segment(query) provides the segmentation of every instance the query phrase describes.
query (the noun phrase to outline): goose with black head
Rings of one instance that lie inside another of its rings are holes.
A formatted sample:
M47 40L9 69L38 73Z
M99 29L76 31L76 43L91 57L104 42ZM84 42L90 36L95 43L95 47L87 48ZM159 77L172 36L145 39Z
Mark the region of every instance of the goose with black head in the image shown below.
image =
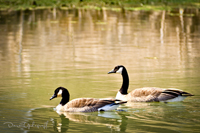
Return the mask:
M59 87L55 90L54 95L49 99L51 100L57 97L62 97L62 98L59 105L56 108L57 111L75 112L87 112L104 111L109 111L117 109L120 105L126 103L126 101L123 101L115 99L104 99L86 98L80 98L74 99L70 101L69 102L70 96L69 92L66 88L62 87Z
M114 69L107 73L109 74L114 73L118 73L122 75L122 81L123 79L122 85L116 96L116 99L132 102L154 102L152 101L161 102L159 101L166 102L172 102L183 101L186 97L190 96L194 96L191 94L178 89L166 89L155 87L149 87L139 88L134 90L129 93L126 91L128 91L129 83L129 78L128 73L126 69L123 65L119 65L114 68Z

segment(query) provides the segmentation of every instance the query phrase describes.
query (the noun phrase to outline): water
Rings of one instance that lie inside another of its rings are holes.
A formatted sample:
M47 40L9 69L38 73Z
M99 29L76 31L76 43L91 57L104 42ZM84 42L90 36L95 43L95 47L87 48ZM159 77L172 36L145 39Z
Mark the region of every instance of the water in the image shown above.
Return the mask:
M0 11L0 108L0 132L94 132L200 132L200 94L199 90L200 82L200 44L200 14L198 9L175 9L171 11L128 11L122 12L101 10L103 11L91 10L48 10L22 11L12 12ZM151 86L165 88L178 88L196 95L183 100L185 102L163 104L165 103L130 103L120 107L123 111L119 111L100 113L96 112L90 113L70 113L58 114L54 109L56 105L60 102L59 98L50 101L49 99L57 87L62 86L67 87L71 95L71 99L82 97L107 98L115 96L122 83L121 76L116 74L108 75L109 71L119 64L123 64L127 68L130 79L130 84L129 91L139 87Z

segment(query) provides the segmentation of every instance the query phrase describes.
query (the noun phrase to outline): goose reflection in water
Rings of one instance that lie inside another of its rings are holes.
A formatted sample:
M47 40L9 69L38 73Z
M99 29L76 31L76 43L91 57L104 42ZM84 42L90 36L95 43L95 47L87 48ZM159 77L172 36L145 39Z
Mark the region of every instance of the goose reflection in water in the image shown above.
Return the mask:
M100 126L108 128L108 130L117 131L125 131L126 129L127 123L126 112L124 111L120 111L100 112L92 112L88 113L74 112L64 112L56 111L55 113L55 108L46 106L43 108L34 108L29 110L26 114L26 123L31 123L33 122L37 124L43 124L43 123L48 121L48 123L47 127L45 131L49 132L53 130L57 132L65 132L71 130L73 130L77 125L78 123L79 127L75 130L82 130L80 126L86 126L91 127L91 125L98 126L96 127ZM27 131L40 131L43 129L39 128L31 128L31 129ZM22 130L26 131L28 130L24 129Z
M118 114L118 112L95 112L89 113L71 112L60 112L58 111L56 112L60 115L61 121L60 123L57 123L57 131L62 132L64 131L62 130L66 130L67 124L66 126L67 121L71 121L85 124L102 125L107 127L113 130L118 131L125 131L127 123L126 122L122 122L124 116Z

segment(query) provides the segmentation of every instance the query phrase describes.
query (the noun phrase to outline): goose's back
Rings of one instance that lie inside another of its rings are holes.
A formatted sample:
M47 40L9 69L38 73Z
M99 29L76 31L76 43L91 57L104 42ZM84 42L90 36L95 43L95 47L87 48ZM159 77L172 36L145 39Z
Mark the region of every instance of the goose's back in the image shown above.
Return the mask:
M139 88L132 91L127 95L127 99L128 101L143 102L159 101L158 98L158 96L165 90L161 88L151 87L145 87L143 88Z
M110 104L115 103L116 100L115 99L105 100L100 99L88 98L80 98L72 100L71 101L67 103L64 107L64 111L71 112L91 112L98 111L98 109L102 107Z
M154 87L146 87L142 88L136 89L131 92L127 95L127 99L128 101L139 102L150 102L157 101L155 102L163 101L167 102L180 101L184 100L187 96L193 96L192 94L185 92L181 90L172 88L170 89L166 89Z

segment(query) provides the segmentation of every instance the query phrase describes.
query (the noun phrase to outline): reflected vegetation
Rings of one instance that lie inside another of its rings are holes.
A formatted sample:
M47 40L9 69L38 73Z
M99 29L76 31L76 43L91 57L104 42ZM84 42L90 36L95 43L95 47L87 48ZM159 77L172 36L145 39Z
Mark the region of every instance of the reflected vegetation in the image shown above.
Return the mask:
M0 93L0 126L2 132L47 132L55 131L60 132L131 132L162 132L163 130L167 132L199 132L200 116L199 106L200 100L200 94L199 90L200 80L200 31L200 10L192 8L176 8L172 10L158 10L154 11L150 10L146 11L142 10L129 10L117 11L100 9L102 10L74 9L65 10L57 9L13 11L0 11ZM72 96L72 99L82 97L105 98L115 97L116 93L120 87L122 81L121 77L115 75L111 76L106 73L115 66L121 64L126 66L128 70L130 79L130 91L136 88L146 87L177 88L189 92L196 96L188 98L183 102L170 104L158 103L131 103L120 107L123 111L119 111L100 113L96 112L91 114L87 113L80 114L70 113L57 114L52 108L56 106L60 99L50 102L49 99L54 89L60 86L68 88ZM43 125L47 122L47 128L24 128L8 127L4 122L11 122L17 125L24 122L37 125Z
M172 11L129 11L122 13L104 10L81 10L76 9L72 10L37 10L29 11L7 12L1 11L1 30L6 32L1 32L1 51L0 58L2 59L1 63L6 65L1 66L1 70L9 69L13 72L41 70L50 70L61 69L60 66L65 67L76 67L80 68L80 64L84 63L89 64L94 61L91 66L97 67L97 64L101 66L105 65L105 61L109 61L115 59L112 57L119 58L126 57L125 63L131 62L131 66L137 67L139 66L160 67L164 68L173 67L183 70L186 68L194 68L198 67L199 45L194 45L199 42L199 10L189 9L176 9ZM40 64L32 70L31 64ZM44 54L43 58L39 57ZM155 61L148 61L148 59L153 60ZM119 64L116 60L115 64Z

